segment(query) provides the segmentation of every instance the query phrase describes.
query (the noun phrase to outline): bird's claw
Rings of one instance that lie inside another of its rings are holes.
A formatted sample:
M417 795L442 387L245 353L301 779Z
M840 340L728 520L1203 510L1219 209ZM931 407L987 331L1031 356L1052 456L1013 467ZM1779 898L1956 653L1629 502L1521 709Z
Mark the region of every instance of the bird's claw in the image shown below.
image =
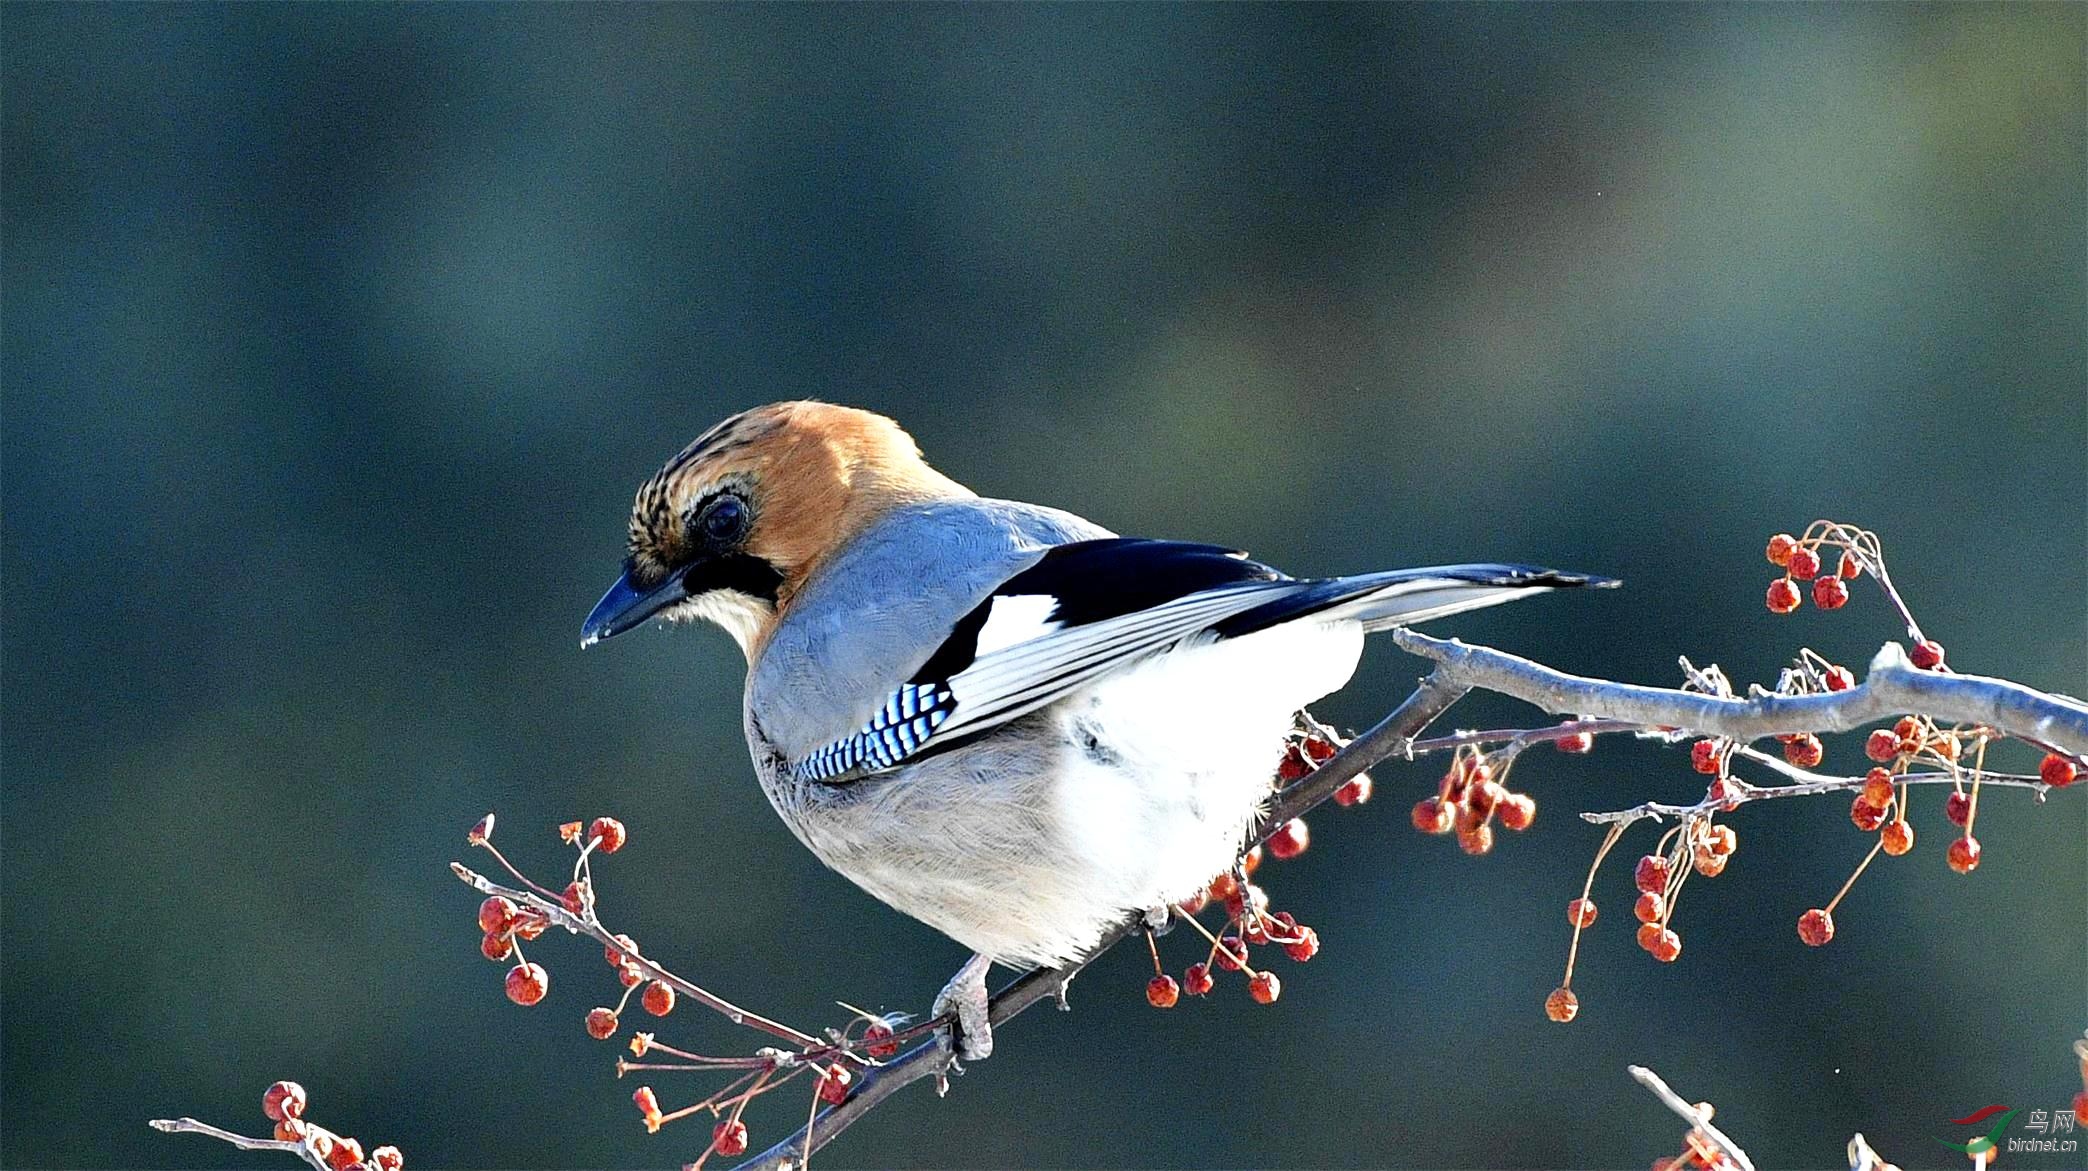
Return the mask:
M953 1069L958 1061L980 1061L991 1055L993 1048L993 1033L988 1013L989 999L985 981L991 962L987 956L973 956L950 980L935 999L932 1011L934 1017L950 1016L950 1022L937 1030L938 1043L954 1056Z

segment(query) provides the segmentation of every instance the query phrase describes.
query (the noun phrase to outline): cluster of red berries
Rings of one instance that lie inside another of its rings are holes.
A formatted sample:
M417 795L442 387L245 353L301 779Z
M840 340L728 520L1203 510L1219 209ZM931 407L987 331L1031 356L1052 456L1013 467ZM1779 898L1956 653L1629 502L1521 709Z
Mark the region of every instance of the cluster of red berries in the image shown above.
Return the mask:
M1204 960L1190 965L1179 981L1164 971L1154 948L1155 975L1146 986L1147 1001L1156 1008L1173 1008L1183 995L1202 997L1214 991L1218 972L1245 972L1248 994L1259 1004L1272 1004L1281 994L1281 982L1274 972L1254 967L1250 949L1262 946L1280 947L1293 962L1308 962L1319 952L1320 940L1316 930L1300 923L1291 912L1270 912L1267 890L1249 880L1263 860L1263 848L1255 847L1242 858L1237 874L1220 874L1205 890L1177 906L1178 916L1207 938L1211 947ZM1282 827L1268 839L1268 852L1278 857L1295 857L1307 840L1300 820ZM1209 905L1223 906L1227 919L1217 935L1207 930L1195 917ZM1279 841L1294 841L1296 849L1277 847ZM1296 835L1286 833L1296 825Z
M517 1005L532 1006L546 999L549 986L548 971L522 956L520 942L538 939L550 925L550 916L537 907L521 907L503 895L488 896L477 909L477 925L482 933L481 952L489 961L504 962L512 957L517 962L506 974L504 985L506 996ZM580 847L581 859L574 878L556 898L565 911L583 919L592 914L593 893L583 868L590 852L613 853L627 842L626 828L615 818L599 817L585 827L585 843L582 822L565 823L558 828L563 841ZM499 854L490 843L495 819L490 813L469 830L467 842ZM591 1034L605 1037L615 1031L614 1014L609 1014L605 1032L597 1032L604 1024L595 1012L590 1012L586 1026ZM660 986L665 995L658 1016L672 1008L673 989ZM647 1008L653 1008L653 995L648 989Z
M1495 843L1491 824L1496 818L1503 827L1518 833L1533 824L1536 804L1528 794L1511 792L1495 779L1493 767L1476 750L1458 754L1439 783L1438 795L1418 801L1411 810L1412 824L1421 832L1438 835L1455 832L1460 846L1467 854L1480 855L1489 852Z
M1737 849L1737 834L1731 827L1700 818L1685 823L1670 852L1643 855L1634 866L1633 879L1637 891L1632 910L1638 925L1635 938L1639 946L1663 964L1678 960L1683 943L1671 923L1679 891L1690 869L1707 878L1721 874ZM1595 925L1599 914L1597 903L1585 893L1567 903L1566 916L1574 935L1564 981L1545 998L1546 1017L1561 1024L1575 1019L1580 1004L1570 984L1581 932ZM1604 854L1599 854L1587 880L1590 888Z
M1303 779L1339 752L1343 745L1330 737L1314 733L1295 736L1290 739L1277 770L1277 780L1287 785ZM1334 802L1345 807L1366 804L1373 793L1373 783L1368 774L1360 774L1339 786L1333 795Z
M1843 550L1834 573L1822 576L1823 564L1820 549L1827 547L1826 539L1817 537L1804 541L1784 532L1770 538L1765 555L1770 563L1785 570L1785 574L1771 582L1765 600L1771 612L1782 614L1794 611L1801 605L1802 597L1796 582L1811 581L1814 604L1824 610L1838 609L1850 599L1846 582L1862 575L1862 563L1853 550Z
M303 1087L296 1082L280 1081L268 1087L263 1096L263 1113L274 1125L273 1137L279 1141L300 1143L334 1171L401 1171L404 1157L398 1147L388 1145L377 1147L366 1156L359 1141L352 1137L342 1136L306 1120L307 1095Z
M1815 522L1803 539L1784 532L1773 535L1768 542L1764 553L1769 563L1785 570L1785 574L1771 582L1764 597L1767 608L1775 614L1789 614L1802 605L1802 595L1797 582L1810 581L1814 605L1823 610L1836 610L1849 601L1848 583L1864 573L1864 556L1876 554L1874 539L1863 533L1852 538L1845 526ZM1941 643L1919 637L1908 656L1915 667L1925 670L1940 670L1946 655ZM1822 554L1839 548L1840 556L1833 572L1826 574ZM1871 539L1874 547L1867 553L1860 552L1858 543Z
M1901 718L1891 729L1874 729L1866 739L1865 753L1877 766L1870 769L1851 807L1851 821L1864 832L1880 832L1880 849L1896 857L1912 850L1915 832L1906 817L1906 794L1904 786L1896 788L1894 778L1917 759L1928 759L1952 768L1965 748L1956 733L1939 729L1927 717L1909 716ZM1962 831L1946 850L1946 862L1957 873L1968 873L1980 864L1981 845L1971 832L1979 785L1975 779L1970 791L1955 787L1945 800L1945 817ZM1896 814L1888 824L1888 811Z

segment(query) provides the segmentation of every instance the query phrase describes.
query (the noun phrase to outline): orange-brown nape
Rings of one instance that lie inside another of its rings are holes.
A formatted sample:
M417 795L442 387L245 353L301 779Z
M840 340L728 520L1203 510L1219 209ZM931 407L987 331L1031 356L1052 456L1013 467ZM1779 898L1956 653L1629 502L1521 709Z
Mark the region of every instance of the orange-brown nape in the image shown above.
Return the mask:
M810 401L773 403L727 418L694 441L638 489L630 524L629 547L633 576L640 585L651 585L699 556L718 554L700 525L701 514L722 492L738 495L751 515L733 552L766 563L778 576L775 609L779 613L822 561L863 527L898 505L925 500L969 496L973 493L926 465L914 440L895 421L870 411Z

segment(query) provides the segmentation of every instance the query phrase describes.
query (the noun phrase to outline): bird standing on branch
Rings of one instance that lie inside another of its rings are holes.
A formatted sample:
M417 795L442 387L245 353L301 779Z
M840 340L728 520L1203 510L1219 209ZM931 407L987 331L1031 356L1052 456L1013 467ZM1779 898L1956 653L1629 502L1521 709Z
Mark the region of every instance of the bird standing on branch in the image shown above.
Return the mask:
M1472 564L1300 580L1220 546L1121 537L1066 511L980 496L929 467L905 430L874 412L794 401L751 409L712 427L638 489L623 572L584 623L583 647L653 619L714 621L736 640L749 662L743 724L761 787L791 830L822 861L882 901L942 931L976 953L938 998L936 1012L953 1011L957 1055L974 1060L991 1052L984 979L989 965L1058 966L1077 958L1129 915L1186 900L1233 863L1273 790L1275 768L1300 709L1349 682L1366 634L1601 579L1518 565Z

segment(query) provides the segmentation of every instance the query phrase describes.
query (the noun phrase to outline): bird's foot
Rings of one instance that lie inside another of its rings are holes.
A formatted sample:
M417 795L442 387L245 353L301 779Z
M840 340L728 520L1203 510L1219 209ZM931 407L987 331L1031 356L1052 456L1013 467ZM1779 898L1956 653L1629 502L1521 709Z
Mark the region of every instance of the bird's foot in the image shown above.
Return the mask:
M939 1017L950 1014L951 1022L936 1031L940 1043L962 1061L978 1061L989 1057L993 1048L993 1034L988 1014L989 996L986 986L986 977L992 962L988 956L976 955L960 968L938 995L933 1003L932 1016Z

